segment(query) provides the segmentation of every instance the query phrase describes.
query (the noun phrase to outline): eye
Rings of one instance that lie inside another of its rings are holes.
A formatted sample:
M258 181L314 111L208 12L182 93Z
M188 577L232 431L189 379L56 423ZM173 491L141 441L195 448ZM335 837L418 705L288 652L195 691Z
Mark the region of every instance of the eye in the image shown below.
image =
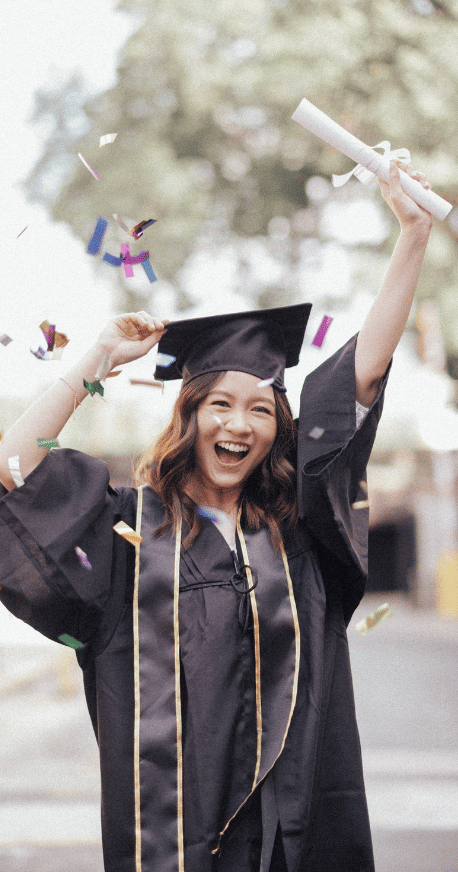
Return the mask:
M216 405L220 406L229 407L229 403L226 401L221 399L217 399L217 400L212 401L211 405Z
M260 412L270 415L272 414L272 410L269 408L261 406L257 406L255 407L254 407L253 411Z

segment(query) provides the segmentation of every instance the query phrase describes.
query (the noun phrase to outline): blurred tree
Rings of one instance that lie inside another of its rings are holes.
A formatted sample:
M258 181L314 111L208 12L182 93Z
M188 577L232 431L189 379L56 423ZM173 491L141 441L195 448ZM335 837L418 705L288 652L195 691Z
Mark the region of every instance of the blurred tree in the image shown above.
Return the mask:
M141 239L159 276L173 280L204 225L246 236L264 235L279 217L290 222L290 232L300 238L315 232L314 205L308 204L304 186L310 177L348 170L350 162L291 121L291 115L304 95L368 144L389 138L393 147L408 146L415 164L429 175L434 189L453 202L458 201L458 2L451 0L307 0L221 0L212 4L205 0L120 0L119 7L139 17L140 27L124 46L115 87L84 102L82 84L74 77L62 91L37 93L35 120L52 119L54 125L41 158L26 183L30 196L47 204L54 218L68 222L77 236L87 243L98 215L118 212L125 221L134 223L152 216L161 220ZM448 221L436 230L421 282L420 297L435 297L441 311L447 349L458 353L458 301L453 287L456 282L458 222ZM106 249L115 253L121 234L114 226L106 235ZM95 181L77 158L78 150L99 171L100 181ZM99 150L98 135L117 131L117 142ZM88 120L82 133L81 109Z

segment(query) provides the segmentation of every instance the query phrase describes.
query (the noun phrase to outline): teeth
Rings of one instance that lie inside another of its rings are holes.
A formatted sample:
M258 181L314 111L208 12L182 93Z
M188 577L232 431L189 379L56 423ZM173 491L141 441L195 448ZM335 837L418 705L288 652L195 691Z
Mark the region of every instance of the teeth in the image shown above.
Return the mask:
M239 445L241 444L235 444L227 442L218 442L217 445L227 450L234 452L246 452L249 450L249 446Z

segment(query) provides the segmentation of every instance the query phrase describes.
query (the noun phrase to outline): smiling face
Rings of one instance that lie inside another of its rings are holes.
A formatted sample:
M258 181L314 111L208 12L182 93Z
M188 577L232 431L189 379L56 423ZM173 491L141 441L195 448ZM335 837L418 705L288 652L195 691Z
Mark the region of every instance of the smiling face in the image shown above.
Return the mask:
M245 482L270 451L274 443L277 431L275 398L272 386L258 387L260 378L243 372L231 371L224 374L200 403L197 410L197 432L194 448L196 464L192 478L193 490L197 489L200 502L210 505L218 504L223 499L238 499Z

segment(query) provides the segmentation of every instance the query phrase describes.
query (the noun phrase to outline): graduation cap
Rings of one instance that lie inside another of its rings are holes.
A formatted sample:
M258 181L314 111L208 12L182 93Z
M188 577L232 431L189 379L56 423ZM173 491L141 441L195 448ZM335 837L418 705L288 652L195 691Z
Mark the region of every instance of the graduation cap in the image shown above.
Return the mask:
M274 387L283 392L286 390L283 379L285 368L297 365L311 306L307 303L291 306L212 316L170 322L158 345L161 362L156 365L155 378L162 380L172 380L182 378L186 384L199 375L211 372L236 371L248 372L263 381L270 380ZM163 355L174 358L170 365L162 365Z

